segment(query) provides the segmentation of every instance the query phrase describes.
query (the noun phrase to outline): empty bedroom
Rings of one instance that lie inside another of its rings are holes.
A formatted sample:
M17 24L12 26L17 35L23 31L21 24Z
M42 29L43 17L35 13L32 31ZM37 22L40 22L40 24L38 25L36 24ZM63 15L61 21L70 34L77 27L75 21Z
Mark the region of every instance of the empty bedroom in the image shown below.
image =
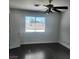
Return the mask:
M9 7L10 11L9 16L9 59L70 59L70 0L9 0Z

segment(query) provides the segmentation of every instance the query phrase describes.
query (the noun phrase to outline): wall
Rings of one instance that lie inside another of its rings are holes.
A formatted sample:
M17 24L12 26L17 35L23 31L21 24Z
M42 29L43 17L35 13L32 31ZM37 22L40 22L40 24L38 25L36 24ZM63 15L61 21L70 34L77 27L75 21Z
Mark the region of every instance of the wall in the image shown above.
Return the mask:
M9 44L10 46L8 47L13 48L21 46L20 45L20 39L18 38L20 38L18 34L19 32L19 27L18 22L15 17L14 15L16 14L12 15L14 14L10 14L9 17Z
M67 11L62 13L61 19L60 28L59 40L60 44L61 44L67 47L68 48L70 48L70 11L68 9Z
M54 13L50 15L43 14L42 12L35 12L29 11L25 11L11 10L10 15L10 35L11 33L10 38L10 45L12 49L12 46L20 46L20 44L25 44L40 43L48 43L53 42L53 43L58 41L58 34L59 26L60 18L60 14L58 13ZM42 16L46 17L46 31L43 33L27 33L24 31L25 27L25 16Z

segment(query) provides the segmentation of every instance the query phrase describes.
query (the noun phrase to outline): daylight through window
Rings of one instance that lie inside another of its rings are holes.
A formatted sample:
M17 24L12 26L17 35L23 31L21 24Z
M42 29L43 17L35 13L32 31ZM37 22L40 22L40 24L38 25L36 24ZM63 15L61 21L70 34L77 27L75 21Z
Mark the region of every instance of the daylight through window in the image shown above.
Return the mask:
M25 19L25 32L45 32L45 17L36 17L26 16Z

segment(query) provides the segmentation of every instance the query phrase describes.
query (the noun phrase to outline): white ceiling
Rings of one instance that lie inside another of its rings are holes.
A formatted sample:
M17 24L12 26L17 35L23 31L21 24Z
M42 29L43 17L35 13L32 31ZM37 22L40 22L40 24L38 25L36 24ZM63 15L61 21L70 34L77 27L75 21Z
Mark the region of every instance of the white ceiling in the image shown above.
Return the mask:
M41 11L45 11L47 8L42 5L47 5L48 4L48 0L9 0L10 9L11 8L15 8L28 10ZM55 6L69 6L70 2L69 0L53 0L52 4ZM34 4L40 4L40 6L39 7L35 7Z

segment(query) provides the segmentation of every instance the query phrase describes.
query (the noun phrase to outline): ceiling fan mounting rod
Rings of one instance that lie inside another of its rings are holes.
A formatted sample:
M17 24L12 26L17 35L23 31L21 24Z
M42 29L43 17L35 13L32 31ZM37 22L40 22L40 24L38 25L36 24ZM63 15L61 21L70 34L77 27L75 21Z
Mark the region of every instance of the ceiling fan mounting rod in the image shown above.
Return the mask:
M51 2L54 0L49 0L50 5L51 3Z

